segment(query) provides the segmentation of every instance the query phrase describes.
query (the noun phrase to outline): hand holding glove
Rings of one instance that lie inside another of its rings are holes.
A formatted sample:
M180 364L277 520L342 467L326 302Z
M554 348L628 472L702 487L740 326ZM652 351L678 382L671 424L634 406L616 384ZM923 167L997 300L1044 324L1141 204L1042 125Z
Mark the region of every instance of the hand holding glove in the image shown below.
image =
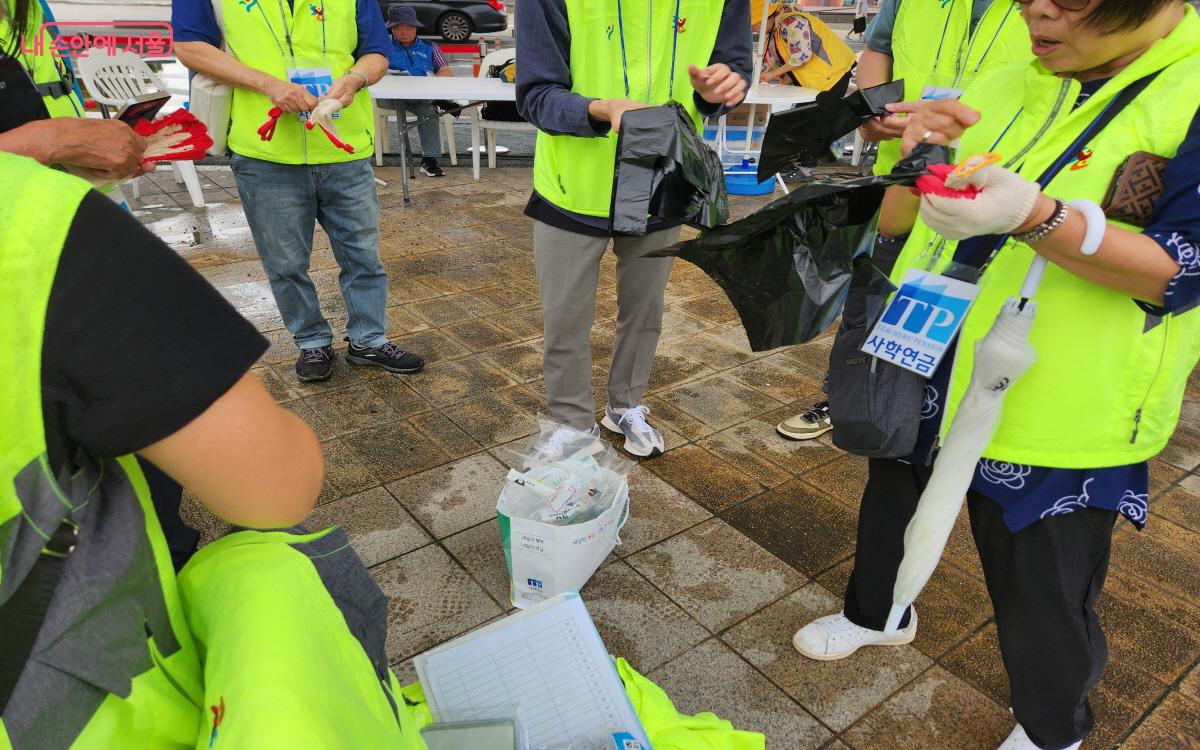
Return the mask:
M1042 190L1038 184L1000 166L989 165L963 178L950 174L945 176L943 189L935 189L917 184L921 193L920 216L925 223L944 237L951 240L961 240L976 236L1009 233L1027 223Z

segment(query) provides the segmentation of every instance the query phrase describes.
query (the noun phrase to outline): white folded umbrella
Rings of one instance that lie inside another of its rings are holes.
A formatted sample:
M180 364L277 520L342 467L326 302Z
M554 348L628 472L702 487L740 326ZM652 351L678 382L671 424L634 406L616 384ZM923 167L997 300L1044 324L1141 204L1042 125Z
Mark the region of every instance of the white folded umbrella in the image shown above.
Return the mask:
M893 594L893 604L885 629L886 633L895 633L905 612L922 590L937 567L983 452L993 436L1007 390L1035 363L1036 355L1028 341L1037 304L1028 302L1040 282L1047 261L1040 255L1035 257L1024 282L1020 300L1008 299L987 335L976 343L974 365L969 386L959 405L913 517L907 527L904 539L905 553L899 568Z

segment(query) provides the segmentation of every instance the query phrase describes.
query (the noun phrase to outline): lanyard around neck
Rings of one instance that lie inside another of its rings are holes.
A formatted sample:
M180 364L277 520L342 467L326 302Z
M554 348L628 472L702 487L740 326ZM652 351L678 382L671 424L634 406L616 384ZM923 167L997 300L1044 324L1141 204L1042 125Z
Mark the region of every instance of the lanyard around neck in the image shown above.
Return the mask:
M631 94L625 37L623 22L623 9L621 0L617 0L619 39L621 51L625 97L629 98ZM669 87L669 98L673 100L673 89L676 66L680 16L679 18L681 0L676 0L673 21L673 32ZM648 22L652 33L654 22L651 3L648 7L651 9L650 18ZM648 77L652 74L651 59L648 53L647 65ZM647 99L651 99L651 90L648 82Z
M286 49L280 42L279 38L264 11L261 3L254 3L259 9L265 23L282 55L289 57L293 66L297 65L291 35L291 21L288 17L284 7L285 0L277 0L286 45ZM320 0L319 12L320 16L319 20L322 34L322 58L326 55L327 49L325 23L325 13L324 0ZM293 17L295 12L294 3L300 0L291 0Z
M972 79L978 73L991 50L1005 26L1011 14L1016 7L1016 3L1011 3L1005 13L991 39L971 72ZM959 49L959 53L956 59L956 73L955 86L959 84L963 76L965 64L969 63L971 51L973 50L977 37L978 27L969 34L969 40L964 57L961 43ZM983 18L978 22L982 24Z
M976 32L978 28L972 30L970 26L970 17L968 17L968 39L965 60L963 53L963 40L960 40L956 55L955 76L953 85L958 87L963 77L963 65L968 61L976 39ZM1016 4L1012 3L1008 9L983 54L975 65L972 76L978 73L999 36ZM952 5L945 21L941 35L933 66L934 71L938 68L951 19L957 4L957 0L951 0ZM983 24L982 16L978 23Z

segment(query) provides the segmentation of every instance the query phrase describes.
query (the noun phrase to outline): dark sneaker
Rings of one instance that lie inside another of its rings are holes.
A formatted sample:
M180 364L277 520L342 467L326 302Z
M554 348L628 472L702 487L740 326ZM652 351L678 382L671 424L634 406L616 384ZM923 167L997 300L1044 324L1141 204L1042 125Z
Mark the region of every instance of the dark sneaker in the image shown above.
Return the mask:
M431 177L440 177L444 176L444 172L440 167L436 159L432 158L423 158L421 164L420 170L422 174Z
M331 377L334 352L332 345L323 347L302 349L295 367L298 379L305 382L322 381Z
M360 348L350 344L346 357L347 362L357 365L378 366L390 372L408 374L419 372L424 366L424 360L415 354L402 350L389 342L375 348Z

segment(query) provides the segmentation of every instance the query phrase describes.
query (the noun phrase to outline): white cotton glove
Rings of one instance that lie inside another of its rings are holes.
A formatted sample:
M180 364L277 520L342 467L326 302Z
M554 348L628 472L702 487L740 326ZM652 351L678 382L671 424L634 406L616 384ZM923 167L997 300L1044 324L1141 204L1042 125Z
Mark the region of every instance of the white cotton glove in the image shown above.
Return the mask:
M992 165L979 170L965 179L952 176L946 178L946 187L961 190L970 185L980 190L974 197L948 197L931 193L922 193L920 203L920 216L926 224L948 240L961 240L976 236L1009 233L1026 222L1033 210L1041 190L1038 184L1000 166Z
M320 100L311 113L311 119L326 130L338 137L337 129L334 124L332 116L343 108L342 102L338 99L334 98Z

